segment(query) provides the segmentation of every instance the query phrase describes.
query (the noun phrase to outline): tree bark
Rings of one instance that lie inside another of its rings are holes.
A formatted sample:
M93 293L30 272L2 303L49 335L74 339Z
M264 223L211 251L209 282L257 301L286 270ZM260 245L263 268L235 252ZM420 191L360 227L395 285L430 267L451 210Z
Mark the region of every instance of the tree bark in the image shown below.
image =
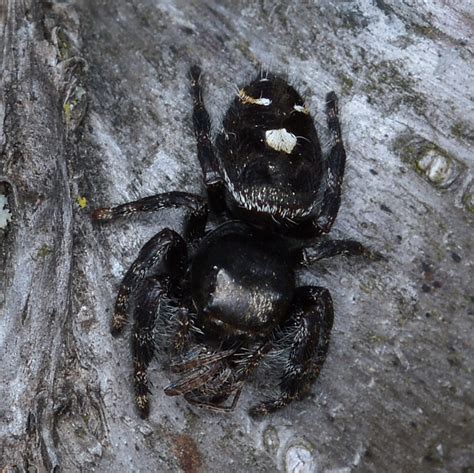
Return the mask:
M88 0L73 1L5 0L0 4L2 31L0 207L0 471L204 471L379 472L473 472L472 445L473 298L472 259L474 113L471 92L474 81L472 30L474 11L466 2L400 2L388 0L348 2L203 1L167 0L116 1ZM267 376L260 374L247 384L236 411L228 416L193 409L181 399L167 398L162 391L170 379L164 352L149 372L154 385L150 420L142 421L134 409L128 337L113 339L108 330L119 281L146 241L165 226L181 231L181 214L169 211L104 225L93 224L89 215L95 207L120 203L172 189L204 194L191 126L191 106L187 70L195 62L204 70L206 98L216 128L237 87L264 68L285 74L305 96L325 138L323 96L331 89L338 93L348 158L341 211L331 236L357 239L387 255L386 262L336 259L319 264L299 276L302 282L328 286L335 302L336 321L328 360L310 397L258 422L248 418L247 409L266 392Z

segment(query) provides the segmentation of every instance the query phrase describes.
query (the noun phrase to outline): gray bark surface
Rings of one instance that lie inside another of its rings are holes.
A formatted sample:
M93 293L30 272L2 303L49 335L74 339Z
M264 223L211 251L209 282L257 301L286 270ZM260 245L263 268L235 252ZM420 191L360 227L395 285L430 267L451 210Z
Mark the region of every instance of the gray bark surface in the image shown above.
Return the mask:
M341 2L272 1L94 0L67 1L3 0L0 5L2 35L0 204L0 471L36 471L333 472L474 472L473 436L473 235L474 50L473 39L474 11L469 2L368 0ZM329 287L335 302L336 317L330 355L310 397L258 422L248 417L247 410L265 392L266 376L257 376L247 384L236 411L226 416L194 409L180 399L166 397L162 390L170 380L165 353L150 369L154 387L150 420L142 421L134 411L128 336L113 340L108 330L119 281L145 241L165 226L180 231L182 213L167 211L101 225L91 223L90 212L98 206L117 204L164 191L181 190L204 194L191 124L187 68L199 62L205 74L206 100L216 128L235 90L263 68L283 73L304 93L318 122L324 124L323 99L330 89L338 93L348 158L341 210L331 236L353 238L383 252L389 261L372 263L359 259L326 261L301 274L301 281Z

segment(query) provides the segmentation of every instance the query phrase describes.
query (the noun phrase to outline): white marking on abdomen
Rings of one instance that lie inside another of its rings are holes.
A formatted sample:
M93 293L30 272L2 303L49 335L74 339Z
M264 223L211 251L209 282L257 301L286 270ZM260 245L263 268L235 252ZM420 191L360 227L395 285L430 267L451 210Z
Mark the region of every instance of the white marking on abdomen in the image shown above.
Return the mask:
M268 146L278 151L282 151L288 154L290 154L296 145L297 141L297 137L292 133L289 132L284 128L280 129L268 130L265 131L265 140Z

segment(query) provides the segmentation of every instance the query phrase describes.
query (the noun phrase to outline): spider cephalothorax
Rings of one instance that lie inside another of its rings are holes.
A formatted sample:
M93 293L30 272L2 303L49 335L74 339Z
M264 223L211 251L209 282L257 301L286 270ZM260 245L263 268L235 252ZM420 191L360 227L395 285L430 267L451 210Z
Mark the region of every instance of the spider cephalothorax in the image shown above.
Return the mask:
M273 347L285 345L287 359L280 383L281 395L253 407L252 415L264 415L304 396L318 376L326 358L333 321L332 301L328 289L315 286L296 287L295 272L301 265L309 265L320 259L340 254L376 256L357 242L350 240L331 240L316 238L330 230L339 209L345 157L337 111L337 99L333 91L326 96L327 123L333 141L328 156L323 156L314 122L301 96L282 78L272 74L262 75L240 90L224 118L222 130L215 140L216 154L210 135L210 119L203 102L199 68L195 65L191 70L191 85L194 103L193 118L199 157L211 210L221 222L215 229L205 231L208 214L207 201L200 196L181 192L160 194L115 207L95 210L94 220L108 220L142 211L155 211L162 208L181 207L188 209L188 217L183 236L169 229L162 230L145 245L123 279L117 298L111 332L118 334L126 323L130 309L133 313L133 333L134 381L137 406L142 417L149 413L149 384L147 368L154 354L156 343L154 331L161 301L172 300L177 328L173 344L178 357L171 365L171 370L182 375L165 389L167 395L182 395L191 403L219 410L229 410L235 406L244 382ZM224 403L231 395L234 399L228 407ZM313 237L309 246L302 237Z
M229 205L235 209L250 211L257 218L272 216L281 223L288 221L303 221L315 216L323 177L322 158L318 137L313 121L299 94L281 78L270 74L255 80L249 85L240 90L223 121L223 130L218 136L216 142L226 189L229 195Z

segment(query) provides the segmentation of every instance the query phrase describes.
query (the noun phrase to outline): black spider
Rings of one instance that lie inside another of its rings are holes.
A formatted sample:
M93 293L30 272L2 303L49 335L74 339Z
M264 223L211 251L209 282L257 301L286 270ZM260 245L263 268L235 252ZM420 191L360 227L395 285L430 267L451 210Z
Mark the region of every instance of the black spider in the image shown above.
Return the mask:
M145 245L123 279L117 298L112 324L112 334L120 333L127 321L129 309L133 312L133 355L136 404L143 418L149 414L149 381L146 370L155 352L154 330L160 302L166 298L174 301L179 327L174 339L174 348L182 357L170 367L181 374L180 379L165 389L167 395L183 395L191 403L221 410L234 409L245 380L257 367L265 355L285 337L288 357L280 383L281 394L252 408L251 415L262 415L280 408L307 394L319 374L327 355L333 319L333 303L327 288L313 286L295 287L295 270L301 265L309 265L323 258L339 255L365 255L374 259L378 256L352 240L328 240L315 238L329 231L338 212L346 156L342 140L337 108L337 96L331 91L326 98L326 115L333 144L327 157L323 156L313 120L300 95L283 78L272 74L262 75L240 90L224 118L223 127L216 140L217 156L214 151L210 135L210 119L203 103L199 67L193 66L190 72L194 103L193 118L199 156L211 210L222 223L206 234L204 229L209 214L206 200L197 195L180 192L164 193L115 207L98 209L93 214L94 220L110 220L142 211L154 211L164 208L186 207L189 211L183 237L171 229L164 229ZM224 402L233 395L231 406L225 406Z

